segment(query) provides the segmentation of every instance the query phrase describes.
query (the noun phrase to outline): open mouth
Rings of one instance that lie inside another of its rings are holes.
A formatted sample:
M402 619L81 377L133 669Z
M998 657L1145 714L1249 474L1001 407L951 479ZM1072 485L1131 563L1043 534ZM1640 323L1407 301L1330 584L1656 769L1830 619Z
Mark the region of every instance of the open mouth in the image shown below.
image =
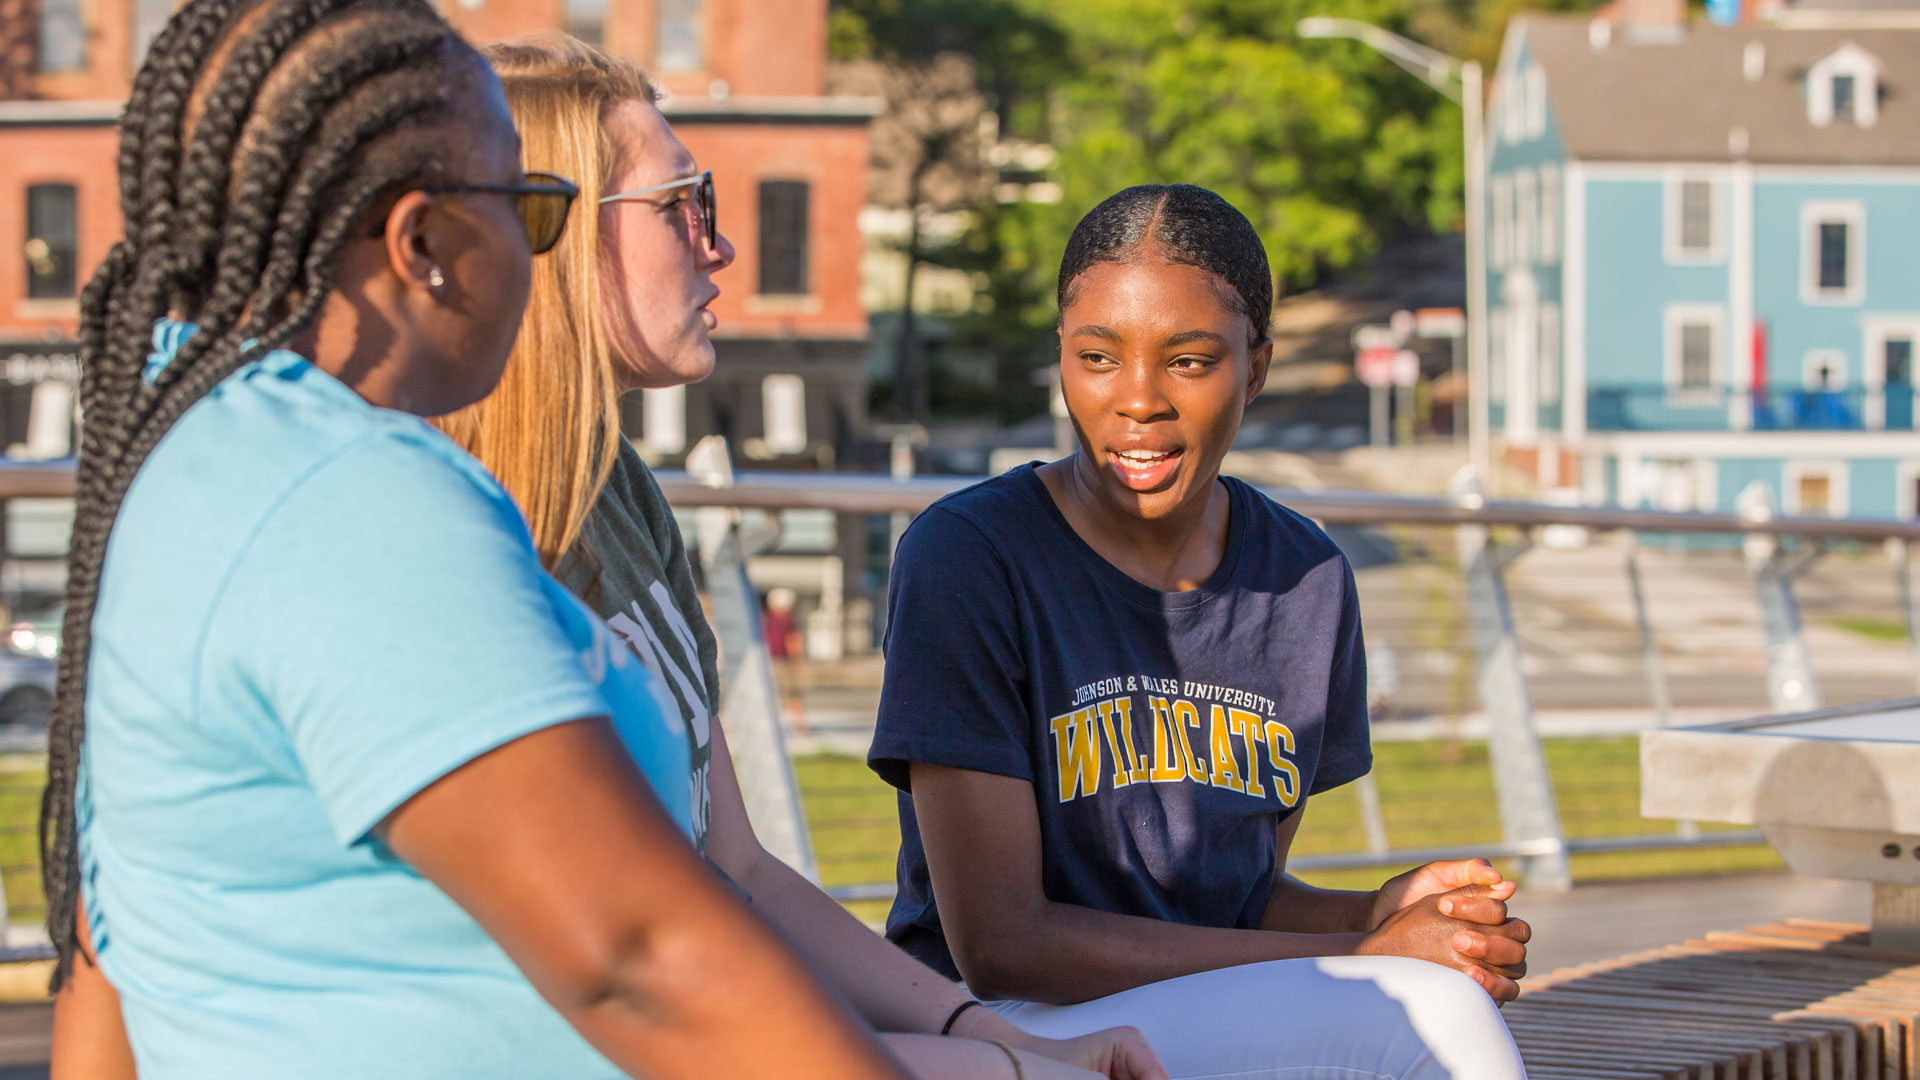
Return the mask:
M1110 451L1109 465L1125 486L1135 491L1149 491L1161 487L1173 476L1183 455L1181 450L1153 450L1130 449Z

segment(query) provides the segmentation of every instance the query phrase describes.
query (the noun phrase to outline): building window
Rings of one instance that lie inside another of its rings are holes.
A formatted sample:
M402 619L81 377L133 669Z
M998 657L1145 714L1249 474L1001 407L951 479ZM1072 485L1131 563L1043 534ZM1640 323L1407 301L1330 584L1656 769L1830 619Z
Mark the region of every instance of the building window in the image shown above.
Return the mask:
M764 295L804 295L809 293L808 257L809 253L809 185L806 181L762 181L759 187L759 292Z
M803 452L807 445L804 379L799 374L770 374L763 379L762 391L765 447L771 454L793 454Z
M1858 303L1864 296L1864 208L1858 203L1809 204L1803 212L1804 253L1803 298L1809 302Z
M1805 77L1805 88L1808 119L1814 126L1823 127L1836 123L1853 124L1862 127L1873 127L1877 121L1879 94L1879 60L1857 46L1847 43L1818 61L1809 68Z
M1670 391L1682 394L1711 391L1723 384L1722 339L1724 316L1719 308L1704 306L1678 306L1667 309L1667 340L1666 379Z
M1856 119L1855 104L1855 89L1856 81L1854 76L1836 74L1831 79L1832 107L1832 119L1838 122L1853 123Z
M1846 462L1790 460L1784 466L1783 510L1789 515L1804 516L1845 516L1848 511L1848 471Z
M564 13L566 32L582 41L595 45L604 45L608 0L565 0Z
M1668 260L1672 262L1716 261L1722 256L1718 225L1717 186L1711 178L1678 176L1669 178L1666 189L1667 205L1666 249Z
M45 73L73 72L85 70L87 66L87 29L84 15L86 0L41 0L36 59L38 71Z
M1490 252L1492 264L1496 267L1505 267L1512 259L1512 231L1513 185L1511 176L1502 175L1492 178L1489 185L1491 207L1489 215L1490 227Z
M1559 304L1549 302L1541 304L1538 314L1538 377L1539 399L1545 405L1559 402L1561 395L1561 324Z
M24 248L27 270L27 299L73 299L77 293L77 192L75 186L64 184L31 185L26 192L27 239Z
M686 449L687 441L687 398L685 385L642 389L642 445L648 452L659 455L676 454Z
M685 72L702 70L705 65L702 0L660 0L655 69L662 72Z
M1562 209L1562 189L1560 168L1552 163L1541 166L1539 177L1539 213L1538 252L1540 261L1550 265L1558 262L1560 255L1560 240Z
M1534 229L1537 223L1535 175L1531 170L1521 169L1514 175L1513 261L1523 265L1529 263L1534 257Z

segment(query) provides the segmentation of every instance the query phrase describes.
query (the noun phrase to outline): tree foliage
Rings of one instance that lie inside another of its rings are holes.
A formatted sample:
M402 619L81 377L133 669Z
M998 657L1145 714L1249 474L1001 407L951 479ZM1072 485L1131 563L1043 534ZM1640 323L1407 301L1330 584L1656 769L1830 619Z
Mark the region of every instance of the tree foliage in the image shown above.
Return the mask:
M834 0L834 44L839 56L871 56L902 64L923 63L944 49L973 55L983 90L1003 121L1001 131L1054 146L1060 198L1052 203L982 204L972 236L928 259L972 270L985 281L978 312L961 336L1002 356L1005 367L1035 362L1031 336L1053 325L1052 276L1072 226L1096 202L1130 184L1188 182L1212 188L1248 215L1264 239L1279 289L1300 288L1367 258L1384 238L1405 230L1456 230L1462 218L1463 158L1459 107L1358 42L1300 39L1294 26L1309 14L1356 18L1449 50L1483 51L1499 32L1474 21L1481 10L1503 22L1517 0Z

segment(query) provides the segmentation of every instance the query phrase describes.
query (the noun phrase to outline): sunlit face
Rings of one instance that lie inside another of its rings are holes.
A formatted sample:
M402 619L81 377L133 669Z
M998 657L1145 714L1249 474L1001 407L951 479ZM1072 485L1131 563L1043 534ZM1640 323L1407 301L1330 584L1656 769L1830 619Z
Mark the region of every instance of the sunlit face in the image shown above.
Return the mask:
M719 324L709 305L720 295L712 275L732 263L736 251L723 234L709 248L699 225L691 186L605 204L599 208L601 234L608 270L603 279L613 349L629 387L664 387L699 381L711 373L716 358L710 334ZM604 122L618 153L616 172L605 194L640 190L699 173L694 159L653 104L629 100L612 108Z
M1120 511L1155 519L1208 498L1223 458L1235 438L1246 403L1263 386L1272 348L1267 340L1250 347L1248 319L1222 298L1227 286L1207 270L1146 254L1135 260L1097 264L1081 274L1061 315L1061 370L1063 395L1078 437L1083 464L1077 471L1100 499Z

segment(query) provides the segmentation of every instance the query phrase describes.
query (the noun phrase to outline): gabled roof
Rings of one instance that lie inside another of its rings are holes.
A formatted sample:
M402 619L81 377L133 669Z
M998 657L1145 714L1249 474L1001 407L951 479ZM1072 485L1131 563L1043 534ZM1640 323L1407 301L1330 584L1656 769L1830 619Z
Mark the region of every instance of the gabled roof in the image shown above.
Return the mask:
M1695 23L1676 39L1649 42L1620 27L1602 49L1593 47L1588 16L1520 15L1515 37L1523 36L1545 73L1549 100L1569 157L1591 161L1713 162L1730 160L1733 129L1746 129L1747 159L1758 163L1920 165L1920 29L1810 30L1752 26L1724 27ZM1878 61L1879 107L1877 121L1870 129L1843 123L1817 128L1809 119L1804 75L1812 65L1851 44ZM1745 78L1747 46L1755 41L1764 49L1764 72L1756 82Z

